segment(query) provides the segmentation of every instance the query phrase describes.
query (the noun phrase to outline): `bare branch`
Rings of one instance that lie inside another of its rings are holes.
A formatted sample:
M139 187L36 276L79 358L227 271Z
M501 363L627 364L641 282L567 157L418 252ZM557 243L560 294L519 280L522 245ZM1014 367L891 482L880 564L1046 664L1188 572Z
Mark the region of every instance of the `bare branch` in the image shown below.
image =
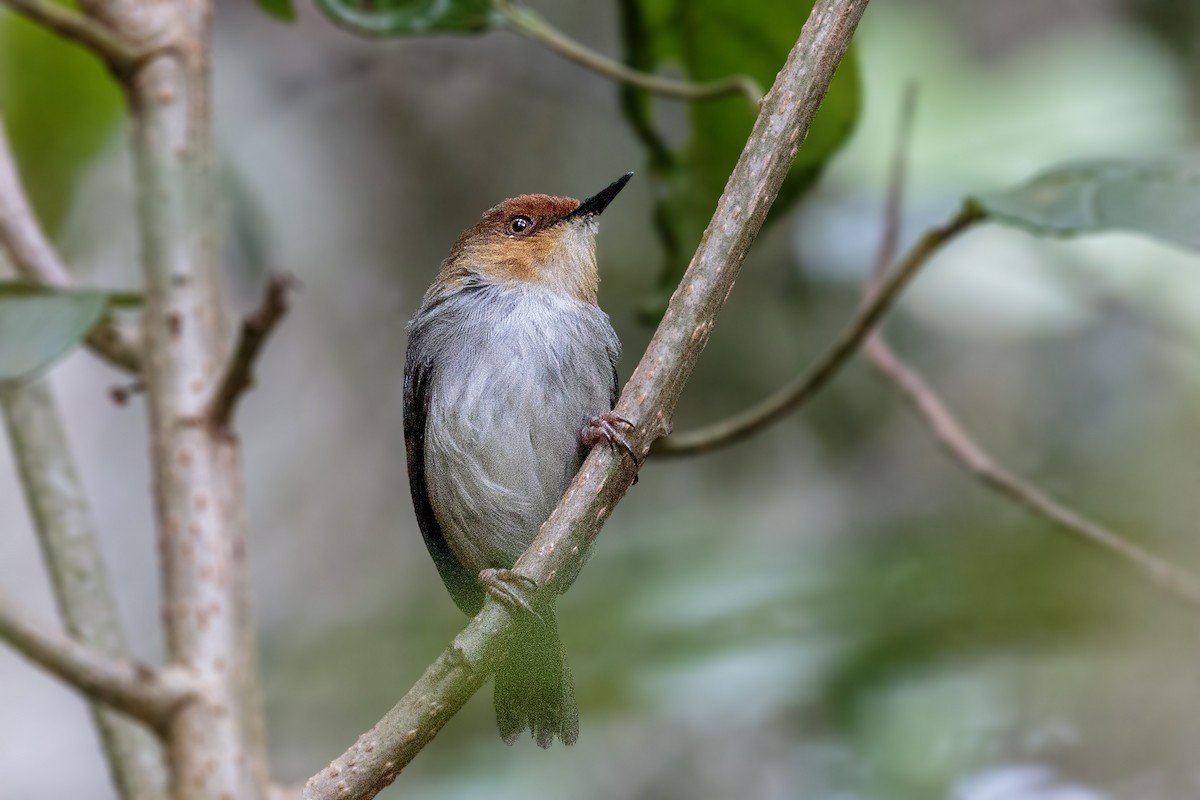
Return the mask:
M502 16L511 30L539 43L561 56L605 77L663 96L684 100L700 100L742 93L755 106L762 101L762 91L755 80L747 76L737 76L705 83L691 83L635 70L622 63L589 49L555 28L533 11L509 0L493 0L493 6Z
M288 294L295 284L294 278L287 275L273 275L267 282L259 308L243 320L240 336L224 375L216 390L208 411L208 422L216 430L224 435L232 435L232 423L237 404L245 392L254 386L254 368L260 352L277 325L288 312Z
M128 651L100 552L91 514L71 454L48 379L42 378L23 384L0 389L0 405L23 488L59 608L69 633L85 646L112 658L127 658ZM120 798L124 800L163 800L166 796L166 776L162 750L150 732L108 709L93 702L92 711Z
M6 5L40 25L91 50L94 54L115 67L122 68L134 62L141 54L139 50L133 48L100 23L66 7L48 0L0 0L0 5Z
M858 311L835 341L812 366L773 396L742 413L698 430L666 437L656 442L650 453L656 456L683 456L709 452L742 440L764 429L801 406L821 390L855 354L865 339L896 302L902 291L946 240L957 235L982 219L981 211L967 204L945 225L926 234L915 246L896 270L871 289Z
M881 334L876 333L866 342L865 351L872 365L902 393L946 452L986 486L1054 524L1064 531L1116 556L1155 587L1195 605L1200 605L1200 578L1182 569L1057 501L1035 486L1025 482L995 462L983 448L973 440L933 390L918 373L894 353Z
M895 258L898 247L902 220L903 194L907 176L908 157L917 99L915 84L908 83L902 97L896 141L891 160L884 206L882 234L868 281L868 289L883 281L888 269ZM861 305L867 306L872 292L868 292Z
M0 246L19 273L40 283L55 286L71 286L72 277L38 223L26 197L4 129L0 123ZM93 351L114 365L130 371L137 371L139 363L139 348L132 333L121 328L113 316L106 313L86 339ZM79 16L56 5L48 5L72 16Z
M81 643L45 621L36 621L15 606L10 598L0 594L0 636L18 652L64 681L88 697L159 730L164 729L175 711L192 696L191 686L180 674L156 671L141 665L108 656Z
M175 33L175 50L145 59L124 79L130 107L145 299L142 317L142 336L146 352L142 374L149 417L155 510L163 579L167 647L171 662L194 672L205 688L203 696L174 716L167 742L176 800L208 800L215 797L261 800L267 795L266 747L245 554L244 484L238 443L204 423L229 345L225 322L230 315L221 279L210 96L209 39L210 0L185 3L106 2L101 10L112 15L114 29L133 35L145 25L139 10L146 6L170 17L162 25Z
M987 487L1056 525L1063 531L1116 556L1132 568L1153 586L1192 604L1200 605L1200 578L1182 569L1057 501L1035 486L1025 482L998 464L966 431L924 379L891 349L882 330L877 328L867 339L864 349L869 362L907 399L945 451ZM884 231L873 268L871 284L881 281L894 254L900 224L907 149L907 130L911 114L911 88L905 106L901 135L894 154L884 215ZM943 230L925 235L932 254L956 233Z
M652 440L668 432L672 413L739 272L747 252L760 229L867 4L867 0L818 0L791 54L761 106L758 119L698 249L642 359L623 392L615 412L637 424L630 440L636 453L645 454ZM369 733L306 784L304 798L370 799L389 783L481 685L512 632L509 611L492 599L406 694ZM627 459L602 447L593 449L570 488L514 569L532 580L545 595L563 592L574 579L604 521L631 484L635 472Z

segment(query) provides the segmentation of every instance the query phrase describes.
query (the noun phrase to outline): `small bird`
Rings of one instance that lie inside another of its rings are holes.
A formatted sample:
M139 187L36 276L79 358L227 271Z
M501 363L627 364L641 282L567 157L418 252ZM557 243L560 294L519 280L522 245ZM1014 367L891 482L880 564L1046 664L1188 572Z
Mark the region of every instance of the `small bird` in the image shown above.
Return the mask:
M598 217L628 182L631 172L584 201L538 194L517 196L492 208L457 240L409 326L404 385L404 426L410 487L423 539L454 602L469 616L479 611L488 592L514 608L518 628L514 642L496 670L494 702L501 738L511 745L527 727L540 747L549 747L556 736L568 745L577 741L579 722L572 680L560 640L552 604L534 608L526 598L527 580L510 570L562 497L590 448L602 443L637 459L626 438L633 424L611 412L620 394L616 366L621 346L606 314L596 305L599 280L595 251Z

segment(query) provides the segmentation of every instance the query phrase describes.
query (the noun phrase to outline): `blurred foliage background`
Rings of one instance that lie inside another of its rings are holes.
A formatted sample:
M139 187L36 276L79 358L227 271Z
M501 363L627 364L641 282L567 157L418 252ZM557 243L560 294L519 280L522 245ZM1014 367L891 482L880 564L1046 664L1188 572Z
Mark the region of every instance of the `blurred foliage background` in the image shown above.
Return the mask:
M857 365L809 407L747 443L697 459L648 463L559 612L584 720L580 744L569 749L500 744L487 691L475 698L383 797L816 798L823 800L1152 800L1200 796L1200 676L1194 668L1195 612L1145 587L1123 568L989 494L944 458L888 386ZM586 196L629 168L642 173L603 218L601 300L625 342L624 376L638 359L672 254L655 232L664 202L691 198L625 123L620 88L518 37L501 33L364 42L336 29L307 4L285 25L248 3L222 2L215 20L216 117L223 164L229 283L245 309L269 269L295 272L304 287L266 358L242 420L251 506L251 546L272 744L279 775L302 781L374 723L463 624L425 554L408 499L400 415L405 324L457 233L497 200L527 191ZM1170 154L1195 148L1200 130L1200 11L1176 0L896 0L871 6L857 38L860 116L848 143L758 241L678 412L677 431L739 411L780 385L819 352L853 310L879 231L883 189L903 84L913 79L920 91L906 206L905 240L944 218L965 195L1004 186L1068 158ZM1200 563L1195 537L1199 382L1200 264L1195 256L1125 234L1057 243L989 225L950 247L917 282L892 325L895 340L999 458L1043 487L1183 565ZM93 284L133 289L138 281L126 134L119 95L91 58L5 14L0 17L0 103L35 203L71 263ZM80 353L54 373L132 639L146 659L161 655L143 416L106 396L120 376ZM0 647L0 797L112 797L83 703ZM9 458L0 458L0 581L49 613L52 605ZM532 2L552 23L599 51L622 53L618 3ZM701 158L684 134L710 110L654 99L657 133L677 158ZM773 67L745 66L767 85Z

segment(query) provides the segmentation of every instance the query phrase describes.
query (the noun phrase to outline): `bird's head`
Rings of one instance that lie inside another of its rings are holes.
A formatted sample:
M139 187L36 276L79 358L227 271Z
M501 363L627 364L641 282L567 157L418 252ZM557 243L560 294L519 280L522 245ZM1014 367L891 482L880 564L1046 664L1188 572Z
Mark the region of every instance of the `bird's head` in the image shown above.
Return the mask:
M599 216L633 175L628 173L594 195L581 202L570 198L536 194L520 196L506 200L485 213L479 222L462 234L444 263L435 289L450 290L471 281L482 280L501 283L524 282L541 285L585 302L596 303L599 278L595 255L595 238Z

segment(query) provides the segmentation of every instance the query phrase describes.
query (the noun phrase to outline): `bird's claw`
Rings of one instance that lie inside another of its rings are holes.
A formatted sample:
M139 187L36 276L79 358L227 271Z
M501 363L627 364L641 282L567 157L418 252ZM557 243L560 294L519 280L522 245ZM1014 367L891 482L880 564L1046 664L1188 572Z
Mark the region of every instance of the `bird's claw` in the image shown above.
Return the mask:
M537 590L537 584L533 579L509 569L488 568L481 571L478 577L483 584L486 592L510 608L519 608L526 612L540 624L545 625L545 620L528 598L528 593Z
M640 468L643 462L636 454L625 435L618 426L624 427L629 431L635 430L636 426L630 421L622 416L611 412L591 418L581 431L581 440L585 446L590 448L602 443L606 444L613 451L620 449L630 457L636 465Z

